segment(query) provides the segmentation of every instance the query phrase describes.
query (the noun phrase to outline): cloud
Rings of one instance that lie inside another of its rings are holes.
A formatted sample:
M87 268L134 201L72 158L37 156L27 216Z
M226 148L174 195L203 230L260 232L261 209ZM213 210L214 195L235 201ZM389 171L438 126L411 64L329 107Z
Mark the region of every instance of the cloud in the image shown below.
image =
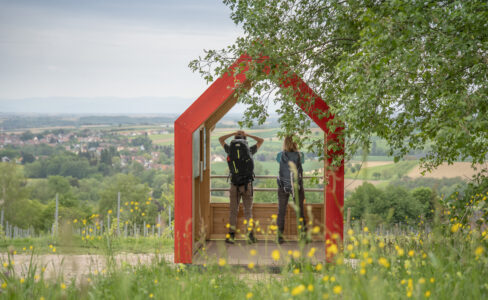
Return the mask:
M221 48L233 42L240 32L228 17L229 10L218 1L191 1L182 3L174 1L148 1L41 1L1 2L0 21L0 98L13 98L63 96L86 97L113 96L117 97L162 96L197 97L207 87L206 83L196 74L191 73L187 66L190 60L202 54L204 49Z

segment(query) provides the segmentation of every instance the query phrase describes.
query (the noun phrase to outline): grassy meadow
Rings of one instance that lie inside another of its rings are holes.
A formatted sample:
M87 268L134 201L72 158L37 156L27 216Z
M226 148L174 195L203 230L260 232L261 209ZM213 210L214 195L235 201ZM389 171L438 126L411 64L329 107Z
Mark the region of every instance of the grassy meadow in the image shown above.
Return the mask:
M229 266L223 257L200 266L171 264L156 250L151 263L133 265L124 263L118 264L112 259L115 252L105 251L106 264L104 268L80 277L66 277L61 266L55 274L47 274L46 265L36 264L36 259L48 246L34 246L25 250L32 258L32 262L20 271L15 264L16 256L21 255L20 243L9 247L9 256L2 256L0 280L1 289L0 298L9 299L229 299L446 299L482 299L488 297L488 258L487 254L488 238L487 231L463 225L453 218L447 219L450 211L444 211L438 220L446 219L445 223L438 223L432 232L420 231L417 235L397 236L374 236L367 227L348 230L345 234L343 248L329 242L326 249L330 262L310 263L315 254L314 248L307 252L300 251L300 247L284 256L274 252L270 256L283 266L277 271L250 264L246 267ZM103 245L113 244L113 240L105 235ZM250 256L261 255L250 251Z

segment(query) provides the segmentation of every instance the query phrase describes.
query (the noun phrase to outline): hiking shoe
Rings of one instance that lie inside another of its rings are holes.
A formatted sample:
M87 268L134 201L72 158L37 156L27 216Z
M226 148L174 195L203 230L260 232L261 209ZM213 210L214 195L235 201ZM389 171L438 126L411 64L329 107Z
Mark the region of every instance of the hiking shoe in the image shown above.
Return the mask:
M229 244L234 244L235 242L235 234L234 232L230 232L226 237L225 242Z
M248 238L248 244L257 243L258 241L256 237L255 238L254 234L252 230L250 233L249 231Z

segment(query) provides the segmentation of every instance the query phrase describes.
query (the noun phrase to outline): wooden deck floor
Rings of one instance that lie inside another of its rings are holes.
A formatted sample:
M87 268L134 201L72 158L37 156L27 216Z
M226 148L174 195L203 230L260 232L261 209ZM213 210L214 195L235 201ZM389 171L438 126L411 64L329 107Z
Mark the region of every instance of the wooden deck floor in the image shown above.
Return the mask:
M300 251L298 243L294 241L287 242L279 245L271 241L260 241L255 244L249 245L244 241L238 241L233 245L225 243L223 240L211 240L206 243L205 247L202 247L194 257L193 264L202 265L206 263L215 263L221 258L226 259L226 263L230 265L246 266L252 261L257 267L280 266L286 263L289 259L289 250L296 250ZM325 261L325 243L322 241L308 243L301 251L301 255L306 256L312 247L316 249L315 254L311 260L316 263ZM277 263L271 256L271 253L277 249L280 251L280 259ZM250 253L252 249L256 250L256 255L252 256Z

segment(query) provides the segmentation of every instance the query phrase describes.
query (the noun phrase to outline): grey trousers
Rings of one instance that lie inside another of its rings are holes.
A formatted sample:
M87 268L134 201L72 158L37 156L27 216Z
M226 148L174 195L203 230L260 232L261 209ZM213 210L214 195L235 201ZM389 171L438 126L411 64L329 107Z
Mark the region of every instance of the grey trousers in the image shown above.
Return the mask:
M279 233L283 234L284 230L285 218L289 196L292 194L285 192L283 188L279 187L278 190L278 217L277 222ZM298 195L299 201L299 209L300 207L299 217L301 217L303 221L302 222L303 229L305 230L305 224L304 205L305 195L303 185L302 183L299 187ZM294 199L291 200L295 201Z
M229 220L230 228L229 232L235 232L237 225L237 218L239 207L240 199L241 197L243 202L244 208L244 213L245 219L249 221L252 217L253 194L252 189L252 185L250 182L247 186L236 186L232 184L230 186L230 215Z

